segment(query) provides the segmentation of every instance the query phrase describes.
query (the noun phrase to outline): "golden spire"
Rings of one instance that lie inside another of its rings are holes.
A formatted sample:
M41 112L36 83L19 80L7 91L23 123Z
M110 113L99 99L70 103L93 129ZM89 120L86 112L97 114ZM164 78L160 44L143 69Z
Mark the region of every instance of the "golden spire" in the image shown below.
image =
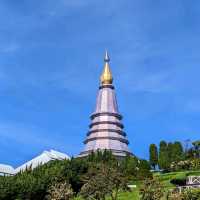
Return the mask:
M110 59L108 55L108 54L107 50L104 58L104 61L105 63L103 72L100 79L101 80L101 84L103 85L112 84L113 80L112 74L110 69L109 64Z

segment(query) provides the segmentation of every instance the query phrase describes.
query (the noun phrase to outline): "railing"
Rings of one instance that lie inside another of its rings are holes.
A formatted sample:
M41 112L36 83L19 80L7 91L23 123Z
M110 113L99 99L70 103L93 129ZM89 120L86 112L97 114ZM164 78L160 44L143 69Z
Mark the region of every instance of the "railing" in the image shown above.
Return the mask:
M200 176L189 176L187 179L186 185L187 184L188 185L195 184L199 184L200 186Z
M180 194L183 190L188 189L200 188L200 176L188 176L186 183L186 185L184 186L180 186L176 188L179 190Z

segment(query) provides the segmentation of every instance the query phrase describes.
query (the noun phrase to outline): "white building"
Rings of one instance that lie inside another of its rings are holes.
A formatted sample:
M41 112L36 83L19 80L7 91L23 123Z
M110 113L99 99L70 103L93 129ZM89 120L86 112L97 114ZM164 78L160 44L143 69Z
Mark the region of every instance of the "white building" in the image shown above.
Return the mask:
M44 151L43 153L29 161L20 166L15 169L11 166L2 164L0 164L0 176L5 175L14 175L20 172L21 171L25 171L27 169L33 169L39 166L49 162L49 161L58 160L70 159L70 157L69 156L65 154L54 150L49 150L51 151Z
M80 153L79 157L83 157L87 156L92 152L99 150L110 150L115 156L120 157L124 157L127 155L133 155L131 151L129 150L128 146L129 142L126 134L124 130L124 126L122 122L122 116L119 111L117 103L117 99L115 93L115 89L113 83L113 77L109 65L110 59L107 52L104 59L105 64L104 65L104 69L100 79L100 84L97 97L95 110L90 117L91 119L91 123L89 126L89 130L87 134L86 138L84 142L85 146L84 150Z
M8 176L16 174L15 173L15 171L13 167L9 165L1 164L0 165L0 176Z

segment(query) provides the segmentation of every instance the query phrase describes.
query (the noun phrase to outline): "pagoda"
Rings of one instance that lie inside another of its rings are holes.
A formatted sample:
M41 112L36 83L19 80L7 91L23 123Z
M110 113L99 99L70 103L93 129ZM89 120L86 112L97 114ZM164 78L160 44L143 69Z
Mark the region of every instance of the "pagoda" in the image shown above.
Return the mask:
M85 150L80 153L79 157L83 157L89 154L98 150L108 150L112 151L113 155L120 157L122 157L133 154L129 151L128 146L129 142L126 137L126 133L123 131L124 127L121 121L122 120L122 116L119 112L115 93L115 89L113 85L113 77L109 65L110 59L106 50L104 61L105 65L104 66L103 72L100 78L100 83L99 90L97 95L96 106L94 113L90 116L91 120L91 124L89 126L89 130L86 138L84 142L85 146Z

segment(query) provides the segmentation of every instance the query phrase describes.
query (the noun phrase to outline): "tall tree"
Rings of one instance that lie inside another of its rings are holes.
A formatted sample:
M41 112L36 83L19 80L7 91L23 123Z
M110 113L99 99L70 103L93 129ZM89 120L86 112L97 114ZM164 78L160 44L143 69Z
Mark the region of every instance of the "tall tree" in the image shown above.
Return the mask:
M196 155L193 155L197 158L200 158L200 140L196 140L198 141L195 141L192 143L194 147L194 154Z
M149 148L149 161L152 168L153 166L154 171L155 170L158 163L158 153L157 146L155 144L151 144Z
M174 144L171 142L169 142L167 146L168 158L169 163L173 162L174 160L172 155L173 155Z
M178 162L179 161L183 159L184 157L184 152L183 147L181 143L182 142L177 141L175 142L174 142L172 150L172 156L171 154L172 161Z
M159 164L159 168L162 169L168 169L170 164L169 161L168 150L168 146L166 142L165 141L161 141L159 147L159 161L158 159Z

